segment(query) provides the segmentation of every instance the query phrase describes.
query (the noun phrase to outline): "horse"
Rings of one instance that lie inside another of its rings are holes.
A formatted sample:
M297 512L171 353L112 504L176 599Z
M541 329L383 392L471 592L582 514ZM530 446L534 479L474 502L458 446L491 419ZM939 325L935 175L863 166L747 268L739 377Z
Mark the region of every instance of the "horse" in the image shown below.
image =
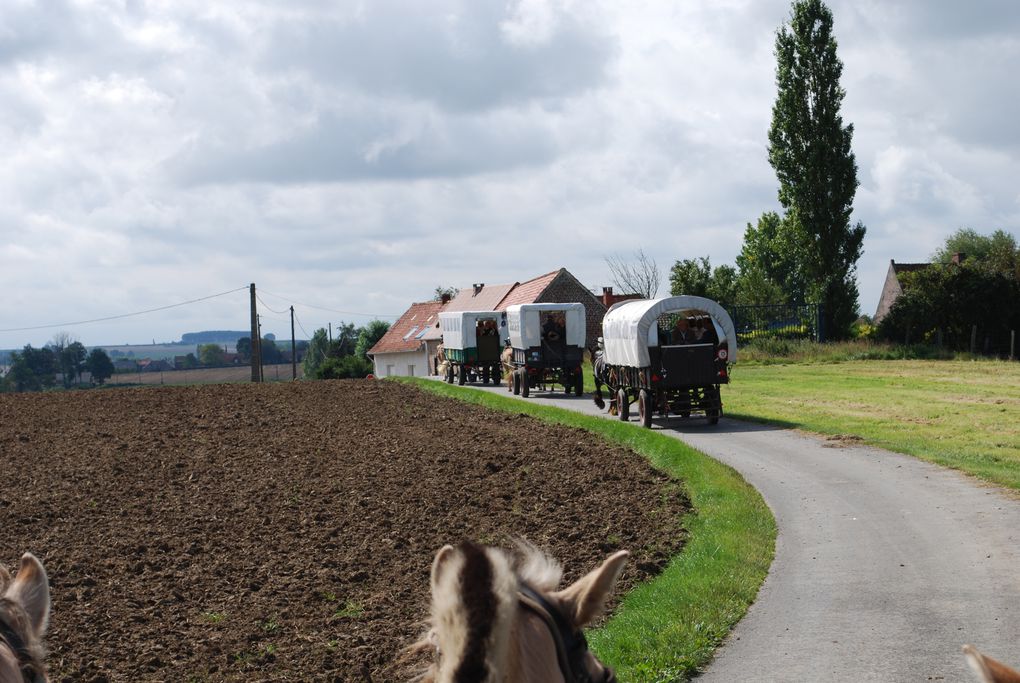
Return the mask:
M30 553L25 553L21 558L17 574L13 581L6 568L0 565L0 683L45 683L48 679L44 663L44 653L42 638L47 628L50 608L49 583L42 563Z
M1009 667L981 653L972 645L963 645L963 651L968 663L978 679L984 683L1020 683L1020 673Z
M513 379L516 369L513 363L513 349L510 345L506 345L500 355L500 360L506 382L508 392L513 392Z
M433 652L435 660L419 679L423 683L615 683L615 674L591 653L581 630L602 614L607 599L630 553L624 550L612 554L597 568L568 587L558 590L562 572L559 563L531 546L520 543L515 553L465 542L456 547L447 544L435 555L431 571L431 628L413 648Z
M591 360L595 387L593 394L593 401L600 410L607 407L602 395L602 386L605 385L609 391L609 414L616 415L618 410L617 401L617 390L619 389L615 369L609 367L605 361L601 346L597 348L589 348L588 352Z

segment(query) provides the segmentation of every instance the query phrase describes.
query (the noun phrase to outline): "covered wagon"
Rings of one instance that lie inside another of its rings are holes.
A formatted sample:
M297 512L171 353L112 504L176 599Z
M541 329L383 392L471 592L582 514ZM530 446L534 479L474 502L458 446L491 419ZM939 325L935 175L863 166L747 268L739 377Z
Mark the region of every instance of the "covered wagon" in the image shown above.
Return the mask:
M733 323L728 313L715 301L702 297L683 295L656 299L623 301L611 307L604 318L602 348L597 370L599 379L615 390L618 414L622 420L628 419L630 403L637 401L641 423L649 428L654 412L664 417L672 413L687 417L694 413L701 413L713 424L717 423L722 413L720 386L729 382L729 364L736 359L736 336Z
M562 385L567 392L580 396L583 391L583 379L582 366L586 332L585 307L580 303L537 303L513 305L507 308L507 321L511 348L512 386L514 393L528 397L532 388Z
M501 376L501 351L507 339L506 313L493 311L457 311L439 313L439 317L446 371L445 380L451 384L455 379L462 385L468 382L499 383Z

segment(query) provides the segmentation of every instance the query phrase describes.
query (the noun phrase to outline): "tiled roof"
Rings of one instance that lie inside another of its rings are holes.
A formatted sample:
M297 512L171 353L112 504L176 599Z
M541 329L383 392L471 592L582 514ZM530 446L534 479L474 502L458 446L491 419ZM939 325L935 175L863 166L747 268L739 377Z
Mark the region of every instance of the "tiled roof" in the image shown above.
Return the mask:
M473 287L462 288L457 295L447 305L444 311L491 311L496 310L501 301L517 284L490 285L483 286L476 294Z
M538 298L563 270L559 269L555 271L545 274L519 284L500 301L496 309L501 311L512 305L519 304L527 304L536 302Z
M429 301L431 302L414 303L390 328L387 332L372 348L368 353L372 354L414 351L420 348L423 341L419 336L424 329L434 327L438 319L438 313L445 308L443 302Z

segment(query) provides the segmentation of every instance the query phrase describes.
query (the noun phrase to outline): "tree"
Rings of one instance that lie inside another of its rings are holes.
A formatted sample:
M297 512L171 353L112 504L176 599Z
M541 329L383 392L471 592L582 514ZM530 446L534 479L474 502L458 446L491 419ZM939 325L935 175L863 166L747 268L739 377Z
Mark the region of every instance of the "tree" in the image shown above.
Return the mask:
M379 320L372 320L360 330L355 348L354 355L367 360L368 351L386 334L390 327L390 323Z
M328 358L329 350L329 339L325 328L319 328L313 334L312 338L309 342L302 364L305 377L315 377L319 366Z
M198 347L198 358L201 364L207 366L219 366L224 364L224 351L218 344L212 343L207 344L203 344Z
M635 254L634 261L626 261L619 254L605 259L610 270L612 282L618 289L620 293L636 293L647 299L655 298L661 282L661 276L656 262L640 250Z
M453 298L459 293L459 289L451 287L436 286L433 297L433 301L442 301L444 297Z
M341 321L336 328L331 349L328 355L332 357L342 357L354 354L356 345L359 335L359 329L352 323L345 323Z
M722 265L712 269L709 256L696 259L686 259L675 262L670 273L670 290L672 295L692 295L705 297L724 304L732 304L736 302L738 289L738 272L733 266Z
M328 359L318 366L314 377L318 379L363 378L372 372L373 367L370 361L357 355L349 355L340 358L334 357Z
M776 212L769 211L762 214L756 225L747 224L741 251L735 259L742 278L746 280L742 293L756 300L764 298L769 299L766 303L800 303L805 301L808 287L800 264L805 260L801 245L803 241L796 222L779 216ZM747 291L752 283L764 285L769 296L763 297L752 291ZM780 293L778 299L773 293L777 287Z
M39 388L48 388L54 386L56 380L55 376L57 371L57 359L51 348L34 349L30 344L23 347L22 356L29 372L34 376Z
M87 355L87 350L81 342L73 341L64 347L57 356L60 371L63 377L63 384L65 388L70 388L81 375Z
M284 355L276 345L275 340L271 339L268 336L263 338L261 349L262 363L268 365L281 363Z
M85 362L85 367L91 375L92 381L102 385L114 372L114 366L112 361L106 352L101 348L94 348L89 354Z
M250 336L246 336L238 339L236 343L235 349L241 361L246 363L250 363L252 355L252 345Z
M840 111L845 92L839 82L843 66L836 53L837 44L832 34L833 14L821 0L794 0L789 25L783 25L778 32L775 44L777 93L769 136L769 160L779 179L779 201L787 211L785 219L791 221L803 259L800 265L811 296L822 304L825 329L828 336L838 338L846 337L857 314L858 296L855 273L866 229L862 223L850 226L853 200L858 186L856 160L851 148L853 124L844 125Z
M970 228L961 228L946 239L945 244L933 255L932 260L939 263L949 263L955 254L962 253L966 262L975 264L988 270L1020 280L1020 250L1013 235L1002 230L997 230L988 236L982 235Z

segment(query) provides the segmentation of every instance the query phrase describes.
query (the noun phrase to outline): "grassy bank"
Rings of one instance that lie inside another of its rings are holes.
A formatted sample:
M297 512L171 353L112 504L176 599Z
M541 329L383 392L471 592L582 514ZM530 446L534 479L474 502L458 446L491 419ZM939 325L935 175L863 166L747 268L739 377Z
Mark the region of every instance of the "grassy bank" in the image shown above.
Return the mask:
M767 365L746 365L742 363L733 369L731 386L725 388L723 397L729 417L773 422L830 435L841 435L967 472L993 483L1020 490L1020 363L997 361L870 361L834 363Z
M656 467L683 481L696 512L683 521L690 534L683 551L658 578L631 591L606 626L588 635L593 648L603 660L615 667L621 681L669 681L686 679L709 660L715 647L747 610L766 574L773 556L776 531L774 519L760 495L733 470L692 449L676 439L629 424L584 415L490 393L419 379L402 379L427 390L494 409L529 414L541 420L583 428L645 455Z

